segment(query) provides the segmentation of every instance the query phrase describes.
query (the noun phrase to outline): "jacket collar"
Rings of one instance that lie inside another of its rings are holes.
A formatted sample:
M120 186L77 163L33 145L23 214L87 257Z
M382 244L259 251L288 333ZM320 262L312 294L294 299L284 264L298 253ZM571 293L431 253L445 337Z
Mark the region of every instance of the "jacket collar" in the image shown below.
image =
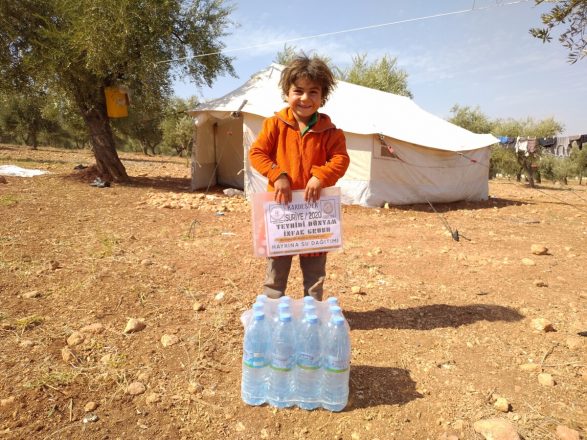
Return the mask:
M321 132L335 127L328 116L322 113L318 113L318 120L315 125L313 125L309 132ZM288 125L292 127L297 127L297 122L290 107L286 107L279 111L275 113L276 117Z

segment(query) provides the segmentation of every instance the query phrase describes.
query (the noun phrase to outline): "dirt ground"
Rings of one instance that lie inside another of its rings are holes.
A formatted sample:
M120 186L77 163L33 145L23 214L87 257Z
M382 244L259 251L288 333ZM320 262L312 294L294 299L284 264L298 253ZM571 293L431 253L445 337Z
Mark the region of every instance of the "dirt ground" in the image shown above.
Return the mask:
M189 167L186 159L120 154L133 183L102 188L91 186L88 171L73 168L94 163L90 152L24 148L0 145L0 163L51 171L46 175L31 178L9 177L0 186L0 439L339 439L343 440L432 439L483 439L472 426L481 419L507 419L524 440L558 439L557 426L563 425L586 437L587 417L587 186L574 183L564 187L543 183L537 190L509 180L491 181L489 201L436 205L442 217L462 235L459 242L452 240L440 217L425 205L376 209L346 205L343 215L344 251L328 255L326 294L338 296L351 328L352 356L350 405L341 413L247 406L239 399L243 329L238 319L260 291L266 261L252 256L250 209L244 198L224 196L219 187L207 192L189 192ZM288 294L301 297L301 273L295 264ZM147 327L135 333L123 334L129 318L143 319ZM533 243L549 248L545 256L532 253ZM540 331L538 318L550 321L553 331ZM539 384L539 373L548 373L555 384ZM494 404L501 397L508 401L500 411Z

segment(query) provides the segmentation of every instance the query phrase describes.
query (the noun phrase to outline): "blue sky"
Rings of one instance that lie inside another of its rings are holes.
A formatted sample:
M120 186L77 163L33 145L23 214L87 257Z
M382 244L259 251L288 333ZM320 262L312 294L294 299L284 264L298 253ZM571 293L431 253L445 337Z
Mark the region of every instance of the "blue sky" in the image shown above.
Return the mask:
M185 80L175 83L175 94L181 97L196 96L201 100L218 98L244 83L251 75L269 65L284 46L284 41L321 34L407 20L403 23L321 37L292 41L288 44L309 53L315 52L330 57L336 66L347 67L356 53L367 53L370 62L386 54L397 59L398 65L408 73L408 85L418 106L443 118L449 118L452 105L477 107L491 118L532 118L539 120L552 116L565 126L564 134L587 134L587 57L573 65L567 63L567 52L556 40L547 45L529 35L528 28L540 25L540 14L550 9L549 5L535 6L534 1L500 0L323 0L304 3L248 0L235 2L232 20L239 25L224 39L226 54L235 58L233 64L239 78L219 77L212 88L198 89ZM435 18L418 19L441 14L446 14Z

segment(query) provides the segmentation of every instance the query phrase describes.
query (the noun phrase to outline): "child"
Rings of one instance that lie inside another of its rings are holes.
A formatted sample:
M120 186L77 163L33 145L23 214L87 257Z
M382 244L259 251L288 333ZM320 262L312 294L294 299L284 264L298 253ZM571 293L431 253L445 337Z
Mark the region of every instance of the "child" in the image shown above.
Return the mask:
M309 202L319 201L321 189L335 184L348 168L349 162L343 131L335 127L327 115L318 113L318 109L323 106L335 86L335 78L325 62L316 57L309 58L304 55L295 58L282 72L279 84L288 106L264 121L262 130L249 152L249 158L253 167L268 179L268 191L275 191L275 201L285 204L291 203L293 190L305 190L304 199ZM317 300L322 300L326 261L326 253L300 255L300 266L303 274L304 296L310 295ZM289 256L269 257L263 293L273 299L284 295L293 257Z

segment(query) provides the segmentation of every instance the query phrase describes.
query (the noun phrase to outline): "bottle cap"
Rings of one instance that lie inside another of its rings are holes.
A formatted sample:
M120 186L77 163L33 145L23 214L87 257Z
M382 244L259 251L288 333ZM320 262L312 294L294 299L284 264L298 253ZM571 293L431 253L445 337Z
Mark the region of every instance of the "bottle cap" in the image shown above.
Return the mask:
M316 308L316 306L312 304L304 304L304 306L303 308L304 314L315 314Z
M331 321L335 326L339 326L344 324L344 320L345 321L343 317L339 315L335 315L337 316L333 316Z
M307 304L311 305L314 304L315 300L312 296L305 296L303 299L304 303Z
M292 317L290 313L280 313L279 317L279 321L282 322L290 322L292 318Z
M255 311L253 316L255 321L260 321L265 319L265 315L264 312L260 311Z
M338 299L335 297L330 297L327 299L327 303L332 306L338 306Z
M257 295L256 300L257 302L264 303L266 302L268 298L267 295L261 294L259 295Z
M337 306L330 306L329 311L330 309L331 314L337 314L342 313L342 311L341 307Z
M318 316L314 314L309 314L306 319L307 321L308 322L312 324L317 324L318 322Z
M264 309L265 305L263 303L259 302L255 302L252 307L252 310L255 311L264 311Z
M279 303L278 306L278 312L281 313L289 313L290 311L290 305L287 303Z
M291 297L287 296L283 296L279 298L279 302L282 303L291 304L292 300Z

